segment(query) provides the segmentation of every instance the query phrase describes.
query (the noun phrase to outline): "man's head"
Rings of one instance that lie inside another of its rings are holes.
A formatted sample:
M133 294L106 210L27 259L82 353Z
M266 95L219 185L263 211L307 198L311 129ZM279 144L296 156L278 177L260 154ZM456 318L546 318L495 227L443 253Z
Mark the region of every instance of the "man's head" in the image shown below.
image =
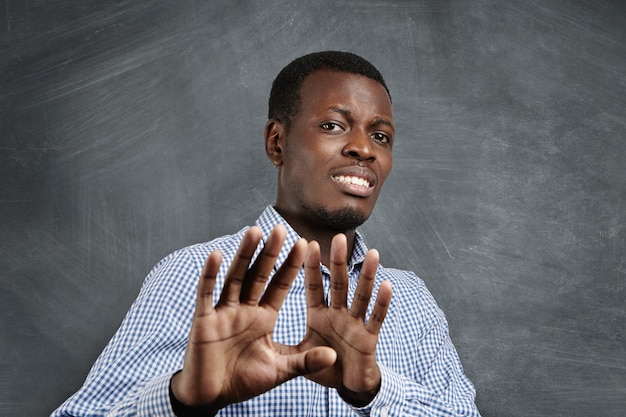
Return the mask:
M388 88L380 72L370 62L359 56L349 52L333 51L324 51L309 54L296 59L282 69L273 82L269 100L268 113L268 119L276 119L282 121L288 129L293 118L297 113L301 103L301 97L300 92L304 79L313 72L323 69L362 75L380 83L390 96Z
M356 55L339 52L322 52L297 59L282 70L273 85L268 122L265 129L266 152L270 160L278 169L278 182L276 208L299 233L305 230L344 232L355 229L369 217L392 165L392 149L394 130L390 95L380 73L369 63Z

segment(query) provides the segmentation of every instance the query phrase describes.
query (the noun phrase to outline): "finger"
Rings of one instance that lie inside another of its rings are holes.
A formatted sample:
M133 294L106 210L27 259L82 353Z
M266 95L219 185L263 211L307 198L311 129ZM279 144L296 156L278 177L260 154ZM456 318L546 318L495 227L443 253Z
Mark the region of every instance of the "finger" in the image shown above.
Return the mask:
M213 297L216 279L222 259L222 253L215 249L206 259L198 284L196 299L196 315L201 316L209 314L213 311L213 306L214 302Z
M238 304L240 297L242 285L248 270L250 262L255 252L262 235L260 227L252 226L245 234L241 242L237 252L231 264L227 273L222 293L218 304Z
M306 258L304 263L306 299L307 308L317 308L325 305L324 289L322 281L322 277L320 265L320 247L317 241L313 241L308 244L308 246Z
M366 325L366 329L373 334L378 334L385 318L389 307L392 295L392 287L390 281L385 281L379 286L378 293L373 310Z
M313 374L334 365L337 359L337 354L335 350L329 347L315 347L309 350L289 356L287 360L286 380L297 376Z
M269 306L276 311L280 309L285 299L294 280L298 274L303 263L306 252L307 245L305 239L300 239L293 246L287 258L280 268L272 278L260 302L260 305Z
M372 249L366 255L359 276L359 280L351 306L349 311L352 316L364 318L370 301L375 277L377 271L379 259L379 255L377 251Z
M246 273L239 302L252 305L256 305L264 289L269 276L275 266L276 260L283 246L287 232L285 226L281 225L277 225L271 232L263 249L248 272Z
M330 306L333 308L347 308L348 279L347 268L347 240L345 234L338 234L333 237L331 244L330 261Z

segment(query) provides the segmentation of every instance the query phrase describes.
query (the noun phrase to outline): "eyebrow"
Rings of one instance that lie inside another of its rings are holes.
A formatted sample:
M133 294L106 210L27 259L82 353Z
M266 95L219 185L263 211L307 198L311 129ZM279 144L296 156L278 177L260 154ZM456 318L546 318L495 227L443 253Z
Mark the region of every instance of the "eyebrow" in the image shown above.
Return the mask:
M344 115L345 116L350 117L352 116L352 112L348 109L342 107L336 106L331 106L327 109ZM396 130L395 129L392 123L388 120L381 117L377 117L372 120L375 124L379 124L388 126L394 130Z

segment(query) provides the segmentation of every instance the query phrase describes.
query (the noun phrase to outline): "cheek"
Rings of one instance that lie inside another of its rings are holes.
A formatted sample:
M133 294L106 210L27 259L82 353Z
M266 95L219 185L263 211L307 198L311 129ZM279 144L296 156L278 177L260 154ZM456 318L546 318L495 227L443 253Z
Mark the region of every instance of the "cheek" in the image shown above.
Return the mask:
M306 179L311 179L320 175L323 170L323 166L325 162L331 159L330 155L322 150L315 148L302 146L297 152L291 152L290 159L290 168L298 177Z
M393 163L392 157L390 156L382 163L381 164L381 178L382 182L384 182L390 173L392 169Z
M306 153L296 152L289 152L285 155L289 157L284 159L283 170L283 177L284 183L288 185L292 192L297 192L302 195L304 188L309 187L315 181L311 181L314 175L313 171L314 165Z

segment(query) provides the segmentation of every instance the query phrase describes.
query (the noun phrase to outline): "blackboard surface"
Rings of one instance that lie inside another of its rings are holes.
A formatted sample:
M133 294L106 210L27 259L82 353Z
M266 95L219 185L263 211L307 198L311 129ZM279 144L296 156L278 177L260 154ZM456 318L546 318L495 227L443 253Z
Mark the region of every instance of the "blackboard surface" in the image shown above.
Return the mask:
M174 249L234 231L252 222L265 206L274 202L274 171L262 152L262 134L271 79L288 61L307 52L326 49L350 50L370 59L385 74L393 96L397 131L394 170L373 216L363 229L370 247L379 248L384 265L414 270L427 284L449 319L452 337L468 374L477 387L479 407L484 416L625 416L626 405L626 1L463 0L441 1L283 1L7 0L0 7L0 411L1 416L44 416L79 388L95 358L117 328L151 266Z

